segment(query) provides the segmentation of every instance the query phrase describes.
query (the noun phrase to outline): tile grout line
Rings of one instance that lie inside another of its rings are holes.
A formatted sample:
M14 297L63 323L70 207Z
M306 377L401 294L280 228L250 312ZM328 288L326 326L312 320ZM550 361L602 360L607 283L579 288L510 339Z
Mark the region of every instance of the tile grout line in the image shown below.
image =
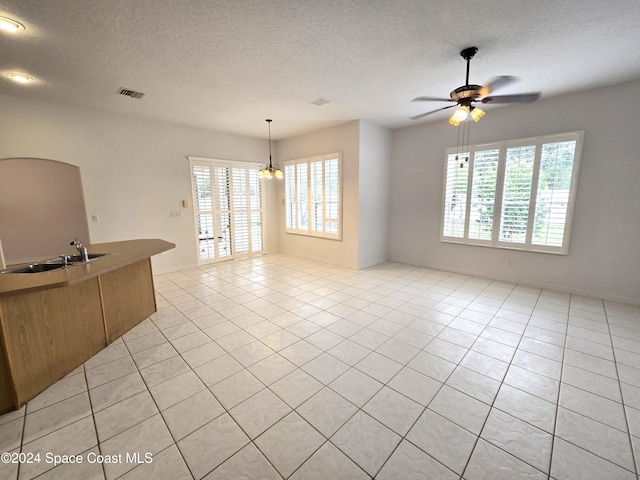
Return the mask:
M509 362L509 364L503 376L492 402L489 406L490 407L486 417L485 418L482 426L477 436L473 447L465 465L461 475L462 480L468 467L474 452L480 439L488 420L491 413L495 407L494 406L496 400L501 388L504 384L504 381L507 374L512 365L513 359L518 350L518 348L524 337L525 332L528 325L531 319L532 314L535 308L535 305L531 313L528 318L527 322L518 342L518 344L514 347L514 351ZM513 456L524 463L539 471L539 470L523 460L507 451L495 445L493 445L503 451L504 451L508 454ZM543 290L541 289L536 300L536 304L538 302ZM511 295L518 285L518 284L515 284L510 293ZM501 305L502 308L506 302L506 298ZM481 333L485 330L489 324L487 324L483 329ZM469 348L467 352L471 351L473 344ZM494 315L491 319L495 318L495 313ZM481 334L477 337L480 338ZM474 341L474 345L477 340Z
M86 392L89 402L90 410L96 437L97 445L100 454L102 454L102 448L97 425L95 417L95 413L93 409L93 404L89 390L89 384L87 376L87 371L83 362L82 367L82 373L84 377L85 384L87 388ZM102 472L105 479L107 478L105 465L103 462L101 465Z
M622 381L620 377L616 355L616 352L611 331L611 326L609 320L609 316L607 313L606 303L603 299L602 304L603 308L612 349L613 361L615 367L624 415L627 431L632 460L634 468L634 472L637 479L639 476L638 465L634 449L628 413L628 409L624 399L624 395L622 387Z
M362 411L364 414L370 415L368 413L360 408L358 408L358 411ZM423 414L425 410L426 411L428 407L429 406L425 407L423 410ZM383 384L383 388L385 386L388 386L388 381L387 384ZM325 384L324 386L328 388L332 388L330 387L329 386ZM453 317L449 323L451 323L451 321L452 321L457 317L454 317L454 319ZM405 436L401 436L401 439L405 439ZM431 341L437 337L438 336L433 336L435 337L431 339ZM478 296L477 294L475 298L476 298L480 295L478 293ZM372 350L370 353L374 352L376 350ZM323 327L323 329L327 329L327 327ZM330 353L328 351L323 352L326 353ZM366 372L362 372L366 375L367 375ZM353 366L351 366L351 368L356 368ZM437 395L437 391L436 394L435 393L434 397ZM377 471L379 472L382 467ZM388 337L389 339L394 337ZM423 346L423 349L421 349L422 352L424 348ZM515 285L512 289L512 291L514 287L515 289ZM445 325L445 329L446 327L446 326L449 324ZM377 318L381 318L383 317L379 317ZM455 365L459 365L459 361L458 364ZM377 381L379 380L375 379L373 380L377 380ZM439 391L442 387L438 390ZM380 420L375 419L378 421ZM402 394L399 392L398 392L398 393ZM386 463L386 462L387 461L383 462ZM503 303L504 305L504 300ZM485 327L486 329L486 324ZM444 387L444 382L443 385ZM388 387L391 388L393 387ZM338 394L340 395L339 392ZM398 447L397 445L396 448ZM330 355L332 354L328 354ZM299 366L298 368L300 368ZM411 368L410 366L409 368ZM372 418L374 418L373 416ZM431 458L433 458L432 456ZM440 463L439 461L438 463ZM439 282L438 281L438 283L439 283ZM516 286L517 286L517 285L516 284ZM486 288L486 287L485 286L485 288ZM454 291L455 291L455 290L454 289ZM443 300L444 300L444 299L443 298ZM484 330L484 329L483 328L483 330ZM385 334L385 336L386 336L386 335ZM522 336L521 335L521 337L522 337ZM346 341L346 338L345 339ZM343 339L343 341L344 341L344 340ZM430 343L430 342L429 341L429 343ZM428 345L428 344L427 343L427 345ZM419 352L418 351L418 353L419 353ZM417 356L417 353L416 354ZM393 359L392 358L392 360L393 360ZM307 363L308 363L308 362L307 361ZM406 367L406 364L405 365ZM394 376L395 376L395 375L394 374ZM373 377L372 376L372 378L373 378ZM393 377L392 376L392 378L393 378ZM446 380L445 381L446 383ZM267 388L268 388L268 387L267 386ZM337 393L337 392L336 391L336 393ZM463 391L463 393L464 393L464 392ZM343 398L344 398L344 397L343 396ZM348 401L348 400L347 399L347 401ZM357 413L357 412L356 411L356 413ZM354 415L355 415L355 414L354 413ZM305 418L305 420L306 420L306 419ZM417 419L416 420L417 422ZM415 422L414 423L415 425ZM383 423L383 425L384 425L384 424ZM388 428L388 427L387 426L387 428ZM409 430L410 430L410 429L409 428ZM392 431L393 431L393 430L392 429ZM408 440L407 439L407 441L408 441ZM399 444L398 443L398 445L399 445ZM394 450L395 452L395 449ZM343 451L343 453L344 453L344 452ZM425 451L425 453L426 453L426 452ZM387 460L388 462L388 459ZM436 459L436 461L437 461L437 460ZM383 465L384 467L384 464ZM448 467L447 466L447 468L448 468Z
M565 327L560 376L558 380L558 391L555 403L555 410L550 457L549 460L548 475L548 479L552 480L551 476L557 432L558 415L560 408L560 398L562 390L565 363L565 359L567 347L567 340L569 336L569 325L572 306L571 307L573 295L569 294L566 325Z
M634 464L634 472L611 460L606 458L570 441L563 439L562 440L570 444L595 456L604 461L624 470L634 474L638 479L637 468L635 461L635 457L632 444L626 409L623 401L620 404L624 411L625 420L627 427L627 432L623 432L618 429L607 424L599 420L592 418L585 414L566 408L579 415L601 424L606 427L628 434L632 457ZM556 416L554 424L554 430L553 439L555 444L556 435L557 419L560 408L560 396L563 383L562 379L564 375L564 359L567 350L573 350L566 347L567 338L580 338L569 335L568 330L570 326L571 302L566 329L565 340L565 346L563 349L563 359L558 396L556 404ZM616 371L618 387L621 394L621 400L623 400L622 396L621 384L618 373L617 364L615 360L615 354L613 350L613 344L611 340L611 336L607 317L605 312L605 319L609 333L609 338L611 342L611 347L614 358L613 364ZM573 387L603 398L608 398L601 395L579 387ZM573 367L596 375L600 374L578 367ZM572 300L575 294L570 294ZM604 303L602 304L604 312ZM605 300L600 300L602 303ZM597 358L601 357L595 355Z
M443 388L446 384L447 380L451 377L466 355L471 347L469 347L465 355L461 358L459 362L455 364L456 366L447 377L441 382L442 384L434 394L430 401L426 404L422 411L407 430L407 432L400 438L402 438L394 450L385 461L378 472L382 470L393 454L397 449L403 440L405 440L416 448L423 452L435 461L447 469L455 474L461 479L462 479L464 472L466 468L466 463L461 474L459 474L443 463L431 455L427 452L426 452L417 445L407 438L406 438L413 428L417 423L422 416L429 408L429 406L433 400ZM419 352L424 352L424 348L425 348L434 340L438 337L439 333L450 325L457 317L457 315L454 317L435 335L433 337ZM467 464L475 447L475 443L467 460ZM444 418L449 421L452 421L441 416L438 412L432 411L431 412ZM475 296L474 300L480 296L481 292ZM408 369L413 367L409 367L407 363L406 366ZM431 311L431 306L428 310ZM462 392L461 393L466 395L466 393ZM483 291L488 287L487 285ZM422 373L421 371L417 373ZM501 303L504 304L504 301ZM397 392L401 394L401 392ZM484 332L484 327L483 330ZM438 381L440 380L435 380ZM388 387L391 388L393 387ZM449 387L452 388L454 387ZM454 423L456 422L451 422ZM465 427L460 427L463 428Z
M348 458L357 466L362 470L371 478L375 478L375 476L379 473L390 458L397 449L403 440L405 440L411 443L410 441L406 439L406 434L404 435L400 435L392 429L387 426L379 420L372 416L361 407L354 405L357 409L354 413L353 415L352 415L347 419L345 421L330 437L326 437L322 432L318 432L326 439L323 443L316 451L320 449L324 444L329 443L330 443L341 452L345 455L346 458ZM378 422L385 427L400 437L400 441L398 443L394 448L387 458L379 468L373 476L373 477L366 472L354 459L350 458L348 454L340 449L340 448L336 446L331 442L331 438L347 423L359 412L363 412L361 413L368 416ZM365 372L363 372L355 367L355 365L352 365L346 364L349 365L349 369L347 371L353 368L354 368L365 375L372 379L381 383L382 384L382 388L386 387L391 389L395 391L399 394L404 396L405 395L400 392L399 392L388 385L388 384L402 369L391 377L386 383L382 383L377 379L373 377L372 377ZM338 395L346 401L352 404L352 402L346 398L341 394L333 389L327 384L325 384L321 382L323 386L323 388L329 388L330 390ZM417 422L419 417L427 410L427 406L425 406L422 411L422 412L416 419L412 425L413 425ZM342 361L342 360L332 355L328 350L324 350L323 353L325 353L340 361ZM313 428L317 431L317 429L311 424L309 422L306 418L300 415L301 418ZM306 373L302 368L302 366L312 361L314 359L311 359L304 364L300 366L297 366L297 369L299 369ZM363 347L369 349L367 350L372 350L366 355L368 356L372 353L376 352L376 350L373 350L363 346ZM448 469L448 467L440 462L434 458L434 460L442 465L446 468ZM296 471L300 469L306 462L305 460L296 470ZM341 343L350 338L351 337L343 337L343 340L339 343ZM327 330L329 326L325 326L319 331L323 330ZM302 405L311 398L314 396L312 394L312 397L310 397L301 404ZM426 344L428 345L432 340L436 338L435 336ZM297 413L297 408L299 407L297 407L292 410ZM404 367L411 368L406 364L404 364ZM338 378L347 372L343 372L342 374L337 377ZM388 337L386 334L385 336L389 339L394 338L392 337ZM372 397L364 404L368 403L373 397ZM423 352L423 350L426 346L419 350ZM407 431L407 433L411 430L411 426ZM378 319L383 319L383 317L378 317ZM426 454L432 458L429 454L425 452L425 454ZM360 330L367 328L369 327L364 327ZM299 341L304 340L302 337ZM294 475L295 471L291 474ZM384 356L388 359L389 357ZM376 393L380 391L381 389L376 392ZM370 302L373 303L377 303L375 302ZM419 352L415 354L417 355ZM269 388L268 385L267 388ZM360 310L362 309L357 309ZM391 309L394 310L396 309ZM340 317L343 318L345 317ZM316 358L318 357L313 357ZM394 359L389 359L392 360Z
M446 382L453 374L455 370L460 364L460 363L464 357L464 355L459 362L455 364L456 366L442 383L438 379L433 379L442 384L434 394L430 401L425 405L421 412L412 423L407 430L405 434L400 435L400 440L398 443L390 453L386 459L382 464L376 473L373 478L378 475L389 461L397 449L399 448L403 441L405 441L412 445L431 458L436 462L455 474L460 478L462 478L462 475L459 475L448 466L443 463L437 459L427 452L426 452L406 437L422 416L428 409L429 405L438 394L442 390L446 383ZM409 368L419 373L428 377L428 378L432 378L425 374L414 369L408 365L416 356L425 351L424 349L434 340L438 337L439 333L443 331L446 328L456 319L458 315L456 315L445 325L443 327L437 334L432 336L432 337L426 345L419 350L419 352L414 355L411 360L410 360L403 365L403 368ZM391 389L399 394L408 398L402 393L390 386L389 387L389 383L403 370L401 369L388 380L383 386ZM427 311L432 311L433 306L429 307ZM381 423L383 423L379 420L374 417L370 417ZM475 295L474 300L477 299L480 293ZM440 414L434 411L430 411L435 414L441 416ZM436 284L432 285L429 290L434 286L441 282L437 282ZM366 411L362 410L362 412L370 416ZM398 433L391 429L390 430L397 434ZM407 326L404 328L412 328ZM446 417L442 417L449 421ZM439 303L441 302L437 302L434 306ZM470 347L466 350L469 351ZM422 318L421 316L416 318ZM386 425L382 424L388 428ZM418 296L420 295L415 295ZM396 310L398 309L393 309ZM389 337L392 338L394 337ZM445 341L447 340L442 340ZM446 342L449 343L451 342ZM451 422L454 423L456 422Z
M125 339L123 337L123 343L136 368L136 370L141 379L144 384L146 389L158 412L158 414L162 420L174 443L163 449L160 452L152 454L155 456L163 452L175 445L177 450L181 457L191 476L195 479L195 476L192 471L191 468L184 457L180 449L173 433L167 424L165 420L161 410L155 398L152 393L148 384L141 372L137 364L133 358L133 355L130 350ZM151 316L147 317L150 322L154 324L154 326L158 331L173 348L175 349L171 343L162 330L157 327ZM126 430L128 430L148 420L156 415L152 415L152 416L145 419L131 426ZM139 467L135 467L121 475L125 475L130 472L134 470ZM177 356L180 356L182 359L181 353L176 350ZM130 398L133 396L138 395L134 393ZM172 379L168 379L165 381L169 381ZM154 293L159 294L158 291ZM154 348L153 346L149 348ZM162 298L167 300L164 297ZM97 432L97 426L96 429ZM135 337L138 338L140 337ZM147 350L149 349L144 349ZM140 352L135 352L138 353ZM174 378L176 377L171 377ZM160 382L163 383L165 382ZM105 477L106 479L106 474Z
M24 414L22 417L22 428L20 440L19 453L23 453L24 445L24 438L26 423L26 419L28 407L28 401L24 406ZM16 480L20 479L21 462L18 462L18 466L16 470Z
M223 464L228 460L244 449L247 445L252 444L262 455L271 466L278 475L282 478L284 478L279 471L275 466L264 453L255 442L250 436L242 427L237 421L235 417L230 413L230 409L227 409L218 398L214 392L213 392L209 386L207 386L197 374L193 368L187 363L190 369L205 386L205 390L209 391L213 397L221 406L224 412L224 413L219 415L215 418L208 422L203 425L202 425L192 432L190 432L187 436L183 437L185 438L199 430L203 428L207 425L219 418L223 415L225 414L229 416L236 425L246 436L249 440L249 442L241 447L240 449L234 452L228 457L226 458L210 471L205 474L203 478L210 474ZM195 476L186 460L183 455L182 452L178 446L178 443L173 435L167 424L167 429L168 429L171 435L174 440L174 443L179 452L182 457L185 464L189 470L193 478L195 478ZM220 347L227 355L231 355L232 354L225 349L221 347ZM252 395L243 401L245 401L253 397L259 393L261 392L256 392L256 393ZM258 379L257 379L265 388L266 389L268 389L268 386ZM251 373L248 369L248 368L243 365L243 371L245 370L250 372ZM212 342L219 346L215 340L216 339L211 339ZM181 352L177 352L180 357L184 359ZM196 394L195 394L187 398L191 398L194 396L198 394L197 392ZM168 342L172 345L171 341L167 339L167 343ZM162 413L158 407L158 409L161 415L163 414ZM261 434L256 437L257 438L265 432L262 432ZM229 378L234 375L233 374L228 377L225 378ZM233 324L232 320L227 319L227 320L232 322ZM199 331L203 331L199 328L198 326ZM232 409L236 407L235 406L230 408ZM295 411L292 408L292 412ZM162 418L164 422L164 417L162 417ZM241 330L244 331L243 327ZM270 429L273 425L269 427ZM261 389L260 391L265 390ZM151 394L152 398L154 397ZM259 339L255 340L259 341ZM268 429L264 431L266 432ZM185 398L183 401L186 400ZM155 403L155 398L154 401ZM288 406L291 408L289 405ZM166 421L165 424L166 426Z

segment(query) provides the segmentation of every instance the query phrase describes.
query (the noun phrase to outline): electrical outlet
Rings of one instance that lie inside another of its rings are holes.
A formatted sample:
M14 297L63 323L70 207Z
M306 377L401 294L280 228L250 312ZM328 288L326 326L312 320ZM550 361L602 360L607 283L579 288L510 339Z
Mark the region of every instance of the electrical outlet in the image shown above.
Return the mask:
M99 216L94 214L95 215L91 215L91 218L92 222L100 222L100 220Z
M507 262L507 266L511 267L512 265L513 267L513 259L508 259Z

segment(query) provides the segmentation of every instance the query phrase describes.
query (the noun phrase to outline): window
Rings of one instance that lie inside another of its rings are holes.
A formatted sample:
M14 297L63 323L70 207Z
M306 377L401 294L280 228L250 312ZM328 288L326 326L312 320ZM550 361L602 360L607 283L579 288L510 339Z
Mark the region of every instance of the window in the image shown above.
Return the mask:
M286 232L337 239L341 239L341 153L332 154L284 162L285 186L286 224Z
M193 184L193 199L196 221L197 244L200 264L240 257L264 252L263 231L262 185L258 175L260 164L248 164L237 162L226 162L190 157Z
M457 153L455 148L446 149L441 241L564 254L568 254L569 238L578 172L583 131L564 134L490 144L470 146L468 152Z

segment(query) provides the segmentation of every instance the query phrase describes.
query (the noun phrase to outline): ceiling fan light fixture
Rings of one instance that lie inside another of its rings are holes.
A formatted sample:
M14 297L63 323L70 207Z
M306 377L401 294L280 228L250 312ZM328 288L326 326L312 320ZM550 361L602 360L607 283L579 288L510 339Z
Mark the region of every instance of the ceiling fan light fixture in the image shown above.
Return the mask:
M453 114L449 120L449 124L451 124L453 126L459 126L460 124L460 120L458 120L454 113L454 116Z
M478 122L485 114L486 112L477 107L472 106L470 110L470 115L474 122Z
M465 106L461 106L460 108L455 111L452 117L456 119L458 123L463 121L467 119L469 112L469 107Z

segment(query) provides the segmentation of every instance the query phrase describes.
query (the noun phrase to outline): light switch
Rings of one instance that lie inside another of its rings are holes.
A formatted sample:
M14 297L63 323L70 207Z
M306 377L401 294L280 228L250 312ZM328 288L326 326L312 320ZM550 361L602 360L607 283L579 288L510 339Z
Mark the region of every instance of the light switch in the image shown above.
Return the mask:
M185 200L182 201L182 206L185 208L189 207L189 201L185 199Z

